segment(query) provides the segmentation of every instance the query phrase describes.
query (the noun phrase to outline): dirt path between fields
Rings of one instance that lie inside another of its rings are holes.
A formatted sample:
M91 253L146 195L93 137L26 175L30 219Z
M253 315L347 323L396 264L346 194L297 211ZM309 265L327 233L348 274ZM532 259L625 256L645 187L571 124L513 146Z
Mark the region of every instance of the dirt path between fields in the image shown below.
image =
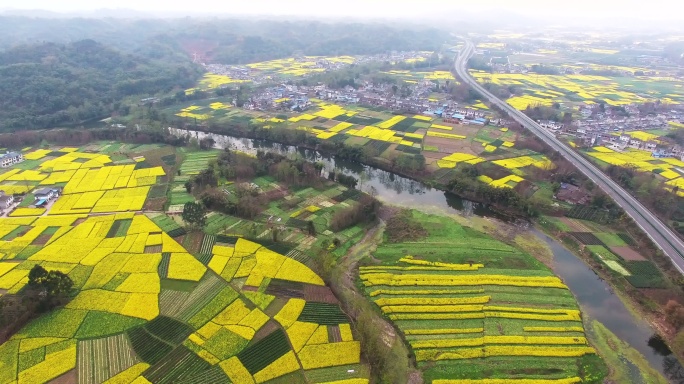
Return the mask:
M359 290L355 283L358 272L358 265L361 260L368 257L378 262L371 254L382 241L385 227L385 220L394 213L391 207L383 207L379 213L378 224L368 231L362 240L350 248L346 255L341 258L337 268L341 273L339 279L340 287L347 295L351 294L354 299L360 298L364 300L368 301ZM382 339L387 348L391 348L397 342L405 348L403 342L397 334L393 325L381 316L376 314L373 320L383 332ZM423 384L422 374L413 368L409 367L408 378L408 384ZM357 313L353 313L352 308L346 308L352 319L356 319ZM342 293L335 292L338 297L345 297Z

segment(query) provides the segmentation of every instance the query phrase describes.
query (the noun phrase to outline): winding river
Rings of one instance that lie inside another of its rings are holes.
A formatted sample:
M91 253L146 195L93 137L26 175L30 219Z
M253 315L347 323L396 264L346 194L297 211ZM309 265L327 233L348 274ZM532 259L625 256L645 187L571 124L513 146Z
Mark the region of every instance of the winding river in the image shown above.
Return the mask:
M450 193L434 189L420 182L399 176L383 170L358 163L323 155L317 151L265 141L194 131L171 129L172 134L180 136L190 135L198 139L209 137L214 138L216 148L229 148L253 154L258 150L275 152L286 155L301 156L307 160L325 163L324 172L332 170L353 176L360 180L358 187L366 192L372 190L380 200L411 208L432 207L448 213L455 213L465 216L475 216L489 217L509 221L507 217L501 216L481 204L462 199ZM554 255L554 271L567 285L573 293L584 313L604 324L608 329L643 355L652 367L670 378L670 382L684 383L673 376L680 372L684 371L676 360L668 355L667 347L656 348L649 346L649 340L655 333L647 322L632 315L608 284L597 276L591 268L557 241L535 229L530 229L537 237L548 244Z

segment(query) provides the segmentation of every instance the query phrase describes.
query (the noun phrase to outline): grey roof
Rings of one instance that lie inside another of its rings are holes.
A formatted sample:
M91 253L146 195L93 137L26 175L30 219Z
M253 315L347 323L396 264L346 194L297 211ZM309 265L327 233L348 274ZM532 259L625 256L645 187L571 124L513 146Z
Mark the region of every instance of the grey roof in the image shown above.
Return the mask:
M49 188L44 188L34 191L34 195L46 195L56 190Z
M9 195L4 195L0 196L0 202L7 202L12 199L13 199L13 196Z
M0 155L0 159L2 159L8 157L16 157L20 156L20 154L16 152L7 152L9 153L1 154Z

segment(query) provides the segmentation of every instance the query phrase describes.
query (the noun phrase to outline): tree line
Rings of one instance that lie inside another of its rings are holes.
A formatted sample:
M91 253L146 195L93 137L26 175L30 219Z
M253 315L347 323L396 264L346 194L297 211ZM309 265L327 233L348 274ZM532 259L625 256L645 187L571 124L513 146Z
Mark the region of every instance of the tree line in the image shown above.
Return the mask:
M111 140L136 144L147 144L154 143L165 144L175 146L183 146L188 144L188 138L171 135L164 130L146 129L124 129L108 127L110 128L92 129L87 129L83 128L75 129L59 129L35 131L20 131L12 133L0 133L0 147L12 149L20 149L25 147L42 145L48 143L59 145L84 145L97 140Z

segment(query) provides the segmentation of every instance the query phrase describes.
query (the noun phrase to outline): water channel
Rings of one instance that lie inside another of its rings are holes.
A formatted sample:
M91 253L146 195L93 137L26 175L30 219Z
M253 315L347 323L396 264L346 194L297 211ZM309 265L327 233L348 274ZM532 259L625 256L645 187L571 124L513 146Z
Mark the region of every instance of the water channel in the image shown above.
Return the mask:
M308 160L325 164L324 171L336 170L360 179L359 188L368 191L372 188L380 200L411 208L432 207L444 212L470 216L474 215L505 220L511 220L488 209L485 205L461 199L455 195L431 188L420 182L399 176L389 172L358 163L326 156L316 151L262 140L255 140L202 132L172 129L172 135L190 135L198 139L209 137L214 138L216 148L228 148L254 154L259 150L276 152L287 155L298 155ZM530 229L537 237L548 244L554 255L554 271L572 291L584 313L604 324L608 329L643 355L653 368L669 376L671 382L684 383L684 380L678 380L671 376L684 370L672 356L663 356L668 353L666 348L656 348L649 346L649 340L655 333L647 322L632 315L608 284L597 276L591 268L557 241L535 229Z

